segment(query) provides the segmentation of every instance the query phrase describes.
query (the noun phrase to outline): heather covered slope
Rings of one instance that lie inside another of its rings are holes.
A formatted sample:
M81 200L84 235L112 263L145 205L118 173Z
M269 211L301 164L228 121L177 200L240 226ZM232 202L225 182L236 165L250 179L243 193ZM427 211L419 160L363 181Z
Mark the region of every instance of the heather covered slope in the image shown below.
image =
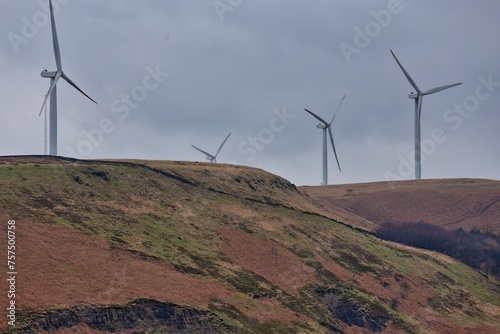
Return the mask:
M301 187L302 190L327 209L333 211L344 210L370 221L373 225L362 225L352 221L355 226L369 230L375 230L380 224L391 223L416 222L420 221L448 229L455 229L462 228L467 231L474 229L500 235L500 181L477 179L434 179L429 180L420 180L339 185L324 187Z
M499 324L500 310L498 281L483 276L466 266L445 256L385 242L345 225L359 218L346 212L328 212L284 179L257 169L223 165L151 161L105 162L33 157L0 159L0 215L1 243L5 244L6 220L16 219L18 249L17 260L19 289L17 297L17 332L90 333L122 332L181 333L375 333L494 333ZM3 278L0 283L4 292L6 282ZM6 272L5 266L0 266L2 275ZM8 330L2 321L1 330Z

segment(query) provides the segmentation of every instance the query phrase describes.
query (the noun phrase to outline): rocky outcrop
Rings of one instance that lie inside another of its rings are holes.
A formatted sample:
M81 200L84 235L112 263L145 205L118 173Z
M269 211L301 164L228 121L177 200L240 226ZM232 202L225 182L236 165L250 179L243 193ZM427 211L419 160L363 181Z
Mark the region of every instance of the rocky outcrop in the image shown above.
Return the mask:
M40 333L41 331L52 332L64 329L70 329L78 325L84 324L92 330L112 332L121 332L129 330L142 332L149 330L160 330L160 332L177 333L201 333L214 334L231 332L216 315L208 311L180 306L169 303L164 303L153 300L141 299L132 302L124 306L92 306L53 310L43 313L34 313L23 316L19 325L14 333Z

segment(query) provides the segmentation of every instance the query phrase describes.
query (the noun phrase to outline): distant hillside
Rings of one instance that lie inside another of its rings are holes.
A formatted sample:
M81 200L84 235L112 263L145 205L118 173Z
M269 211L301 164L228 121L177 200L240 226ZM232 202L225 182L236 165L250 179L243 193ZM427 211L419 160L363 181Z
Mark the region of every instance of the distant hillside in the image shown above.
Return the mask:
M365 219L374 225L352 223L356 226L370 230L376 229L377 225L388 223L416 222L420 221L448 229L455 229L462 228L467 231L475 229L500 235L500 181L476 179L439 179L437 180L423 180L337 185L325 187L300 187L305 192L324 207L334 212L340 208Z
M347 225L373 224L342 209L325 209L283 178L258 169L218 164L159 161L80 161L71 159L38 157L0 157L0 245L6 245L8 220L16 220L16 328L7 326L5 295L2 299L0 330L7 333L350 333L496 333L500 325L500 284L495 278L485 276L446 256L385 241ZM3 277L9 270L6 266L6 248L2 246L0 268ZM1 291L8 291L8 280L1 278Z

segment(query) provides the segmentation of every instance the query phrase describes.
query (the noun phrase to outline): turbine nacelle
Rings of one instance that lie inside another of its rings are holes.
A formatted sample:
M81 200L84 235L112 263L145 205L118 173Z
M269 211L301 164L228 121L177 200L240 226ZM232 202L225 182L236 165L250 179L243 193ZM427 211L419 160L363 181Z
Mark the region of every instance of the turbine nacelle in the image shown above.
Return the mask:
M57 71L50 71L50 72L45 69L45 70L42 71L40 75L42 76L40 77L49 78L55 78L57 74Z
M409 99L417 99L419 96L419 94L417 93L411 92L408 96Z
M324 124L321 123L316 126L318 129L324 129L328 128L328 126Z

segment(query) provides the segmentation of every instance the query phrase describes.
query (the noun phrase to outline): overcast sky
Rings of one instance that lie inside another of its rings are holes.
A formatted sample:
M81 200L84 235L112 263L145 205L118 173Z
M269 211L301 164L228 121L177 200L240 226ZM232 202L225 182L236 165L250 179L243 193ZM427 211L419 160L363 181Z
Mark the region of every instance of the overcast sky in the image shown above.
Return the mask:
M282 176L299 185L316 185L321 183L322 135L315 119L303 110L307 108L327 119L331 118L343 94L348 95L332 128L342 172L337 169L332 149L328 147L329 183L352 183L414 178L411 155L414 145L414 104L407 96L413 90L390 54L391 48L422 90L457 82L464 84L424 98L421 124L424 147L422 178L453 178L460 177L500 179L500 44L498 40L500 3L494 0L470 1L402 0L366 1L302 0L140 0L54 0L55 15L64 72L99 104L94 104L62 80L58 83L59 155L87 158L128 158L166 160L207 161L191 144L213 153L228 133L232 132L217 161L258 167ZM0 46L1 90L0 155L44 154L44 118L37 116L50 81L40 76L42 69L56 70L46 0L0 0Z

